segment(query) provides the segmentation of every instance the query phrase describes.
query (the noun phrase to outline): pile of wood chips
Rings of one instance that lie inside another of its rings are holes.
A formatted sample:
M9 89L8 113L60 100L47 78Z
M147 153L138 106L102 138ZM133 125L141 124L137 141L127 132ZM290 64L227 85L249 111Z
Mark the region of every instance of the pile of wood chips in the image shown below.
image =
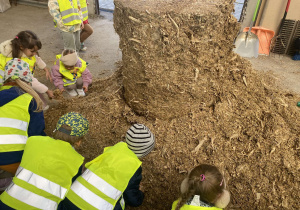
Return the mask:
M47 131L50 136L59 117L70 111L75 111L84 115L90 121L90 130L85 141L81 144L80 153L89 161L102 153L104 147L111 146L120 141L124 141L125 134L130 125L137 122L145 124L156 136L156 148L143 160L143 176L142 185L146 195L143 205L137 209L171 209L172 202L178 198L180 184L187 172L195 166L202 163L213 164L220 168L225 177L232 198L228 209L298 209L300 205L299 192L300 185L299 134L299 110L295 104L299 96L281 91L273 85L273 80L266 75L252 69L250 63L232 52L234 38L239 28L235 20L231 15L233 4L231 0L188 0L178 1L172 0L141 1L115 0L114 26L120 37L120 45L123 55L122 67L111 77L105 80L94 81L87 97L66 99L56 106L50 108L45 114Z

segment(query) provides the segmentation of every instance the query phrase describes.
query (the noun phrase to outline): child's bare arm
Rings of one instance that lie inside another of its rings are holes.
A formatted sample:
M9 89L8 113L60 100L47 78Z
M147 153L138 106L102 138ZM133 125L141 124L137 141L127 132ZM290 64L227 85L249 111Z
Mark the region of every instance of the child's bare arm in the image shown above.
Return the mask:
M51 76L50 73L49 69L46 67L45 66L44 71L45 71L47 80L49 80L52 84L53 81Z

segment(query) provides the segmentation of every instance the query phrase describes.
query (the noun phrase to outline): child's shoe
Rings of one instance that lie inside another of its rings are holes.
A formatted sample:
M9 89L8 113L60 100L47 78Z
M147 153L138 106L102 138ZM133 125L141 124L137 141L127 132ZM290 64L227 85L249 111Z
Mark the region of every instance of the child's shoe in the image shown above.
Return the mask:
M74 89L69 91L67 89L66 92L72 97L74 97L78 95L77 93Z
M49 109L49 105L46 105L43 109L43 111L45 111Z
M86 51L87 49L88 48L84 46L84 43L81 43L80 51Z
M85 97L85 93L83 89L77 89L77 91L78 95L83 97L84 95Z

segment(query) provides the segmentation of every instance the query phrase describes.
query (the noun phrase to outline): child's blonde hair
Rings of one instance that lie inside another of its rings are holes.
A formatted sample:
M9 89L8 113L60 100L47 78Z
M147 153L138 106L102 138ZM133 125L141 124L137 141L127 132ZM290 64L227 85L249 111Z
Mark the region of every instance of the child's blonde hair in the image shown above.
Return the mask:
M201 200L202 201L208 204L213 204L217 201L218 196L222 194L225 184L223 180L223 176L218 169L214 166L205 164L201 164L193 169L185 180L187 185L185 190L181 194L175 210L179 210L185 203L195 195L199 195Z
M19 87L27 93L31 95L35 100L37 104L37 109L34 111L38 112L41 112L43 109L43 103L39 96L32 88L29 84L23 81L19 78L14 80L13 80ZM12 81L10 80L12 79L9 79L4 83Z

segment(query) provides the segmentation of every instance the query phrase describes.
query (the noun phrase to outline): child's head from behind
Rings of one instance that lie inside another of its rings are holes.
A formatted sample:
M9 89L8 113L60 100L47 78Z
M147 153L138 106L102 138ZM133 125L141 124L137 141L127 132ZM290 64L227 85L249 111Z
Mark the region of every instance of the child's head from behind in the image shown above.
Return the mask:
M22 31L18 33L14 39L12 41L12 54L13 58L18 58L21 56L21 52L23 52L27 57L31 57L37 54L38 50L41 49L42 45L41 42L35 33L31 31L27 30L26 31Z
M54 138L57 139L65 141L69 143L73 146L79 146L81 141L83 138L87 133L89 128L89 121L80 114L75 112L70 112L66 114L62 116L61 116L57 123L54 135Z
M36 111L42 111L42 105L43 103L40 98L38 94L32 89L31 85L33 77L33 76L29 68L29 64L22 60L18 58L14 58L6 63L3 79L4 83L2 84L7 85L18 86L26 92L30 94L35 100L37 104L37 108Z
M152 151L155 145L155 138L151 131L145 125L141 124L133 124L129 129L126 134L126 142L128 146L128 148L134 152L137 156L139 158L145 157L147 155Z
M33 76L29 68L29 64L22 60L18 58L14 58L6 63L5 68L3 80L4 82L5 83L9 81L19 79L26 83L30 84L32 81Z
M181 191L182 195L180 201L181 201L178 205L179 209L187 200L192 198L195 194L200 196L200 200L208 204L211 204L215 206L220 208L224 208L228 205L230 198L229 192L225 188L225 182L223 176L218 169L214 166L205 164L201 164L193 169L188 175L188 177L184 179L181 185Z
M74 50L70 49L67 49L62 52L60 60L63 64L67 70L73 70L75 66L76 62L77 64L78 58L77 54Z

